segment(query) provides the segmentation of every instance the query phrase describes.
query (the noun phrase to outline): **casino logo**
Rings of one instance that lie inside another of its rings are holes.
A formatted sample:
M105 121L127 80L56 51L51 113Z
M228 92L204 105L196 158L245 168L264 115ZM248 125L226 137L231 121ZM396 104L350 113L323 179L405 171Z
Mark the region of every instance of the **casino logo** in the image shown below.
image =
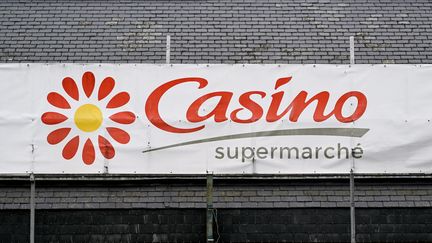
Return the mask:
M51 111L43 113L40 120L45 124L55 129L47 135L47 142L52 145L58 145L65 141L63 147L62 154L63 158L69 160L75 157L77 153L81 152L82 161L88 165L93 164L96 158L96 151L95 147L98 147L101 154L105 159L112 159L115 155L115 148L113 145L113 140L120 144L127 144L130 140L130 135L123 129L126 125L131 124L135 121L136 117L134 113L130 111L125 111L122 107L129 102L130 96L128 92L120 92L114 95L112 93L115 87L115 80L111 77L106 77L100 84L97 93L94 91L96 84L95 75L91 72L85 72L82 76L81 88L80 88L72 77L65 77L62 82L64 92L50 92L47 96L48 102L53 106Z

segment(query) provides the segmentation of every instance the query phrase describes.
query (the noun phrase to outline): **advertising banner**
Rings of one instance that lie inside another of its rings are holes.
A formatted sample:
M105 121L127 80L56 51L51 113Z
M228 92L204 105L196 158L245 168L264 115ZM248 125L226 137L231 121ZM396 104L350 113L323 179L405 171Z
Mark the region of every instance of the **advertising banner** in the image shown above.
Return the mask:
M203 174L210 172L217 174L252 174L347 173L353 168L355 173L432 173L432 65L254 65L192 65L120 64L0 64L0 174L17 173L54 173Z

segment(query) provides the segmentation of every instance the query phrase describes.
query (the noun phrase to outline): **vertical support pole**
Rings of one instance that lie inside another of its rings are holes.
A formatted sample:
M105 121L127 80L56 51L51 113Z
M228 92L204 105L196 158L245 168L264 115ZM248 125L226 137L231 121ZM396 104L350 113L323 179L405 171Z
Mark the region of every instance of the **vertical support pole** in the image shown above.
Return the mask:
M35 181L34 174L30 174L30 243L34 243L35 237Z
M355 214L355 210L354 191L355 190L354 183L354 176L353 169L351 169L350 174L350 216L351 234L351 243L355 243L356 241L356 236Z
M350 63L351 65L355 64L355 57L354 52L355 48L354 47L354 36L350 36L349 41L350 39Z
M170 43L171 45L170 35L167 35L166 38L166 64L170 64L170 45L171 47Z
M355 192L354 175L354 171L355 167L354 158L353 158L351 166L350 175L350 216L351 236L351 243L355 243L356 241L356 233L355 214L355 203L354 196ZM350 39L350 63L351 65L355 64L354 47L354 36L350 36L349 41Z
M213 233L213 174L209 173L207 173L207 223L206 225L207 229L206 234L208 243L213 242L214 242Z

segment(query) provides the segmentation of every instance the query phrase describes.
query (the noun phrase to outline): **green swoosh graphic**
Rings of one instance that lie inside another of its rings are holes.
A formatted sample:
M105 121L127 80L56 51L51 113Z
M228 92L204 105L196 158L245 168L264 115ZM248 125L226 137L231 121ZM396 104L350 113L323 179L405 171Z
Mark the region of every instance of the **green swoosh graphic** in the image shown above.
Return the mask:
M323 136L332 136L355 137L361 137L367 133L370 130L366 128L305 128L301 129L295 129L277 130L256 132L237 134L229 135L197 140L174 144L157 148L148 149L142 152L145 153L161 150L177 147L218 141L238 139L246 138L261 137L284 136L298 136L302 135Z

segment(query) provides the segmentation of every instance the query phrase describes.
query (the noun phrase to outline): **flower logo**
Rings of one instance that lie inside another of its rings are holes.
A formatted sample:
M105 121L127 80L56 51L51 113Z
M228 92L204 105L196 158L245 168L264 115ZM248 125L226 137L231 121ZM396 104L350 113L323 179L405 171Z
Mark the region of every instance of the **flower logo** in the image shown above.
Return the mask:
M41 117L42 122L47 125L56 125L58 128L47 135L47 142L52 145L56 145L65 140L72 131L75 132L64 146L62 152L62 157L68 160L73 158L79 150L80 142L84 142L82 149L82 159L85 164L90 165L96 160L95 145L96 143L101 153L105 159L112 159L115 155L115 149L109 140L102 135L106 131L112 139L121 144L126 144L130 141L130 137L128 133L120 128L113 126L103 126L104 118L107 114L110 120L117 124L132 124L135 120L135 114L129 111L119 111L117 110L129 102L131 96L126 92L119 92L110 99L104 100L110 95L114 88L115 84L115 80L111 77L106 77L101 83L96 96L93 91L96 83L94 74L91 72L85 72L82 77L82 90L84 94L80 94L80 90L77 85L74 79L67 77L63 79L62 84L64 90L68 96L64 96L56 92L52 92L47 95L48 102L53 106L64 112L54 112L56 111L45 112ZM73 122L66 126L64 122L73 116ZM64 113L70 113L69 117ZM105 110L101 109L104 106Z

